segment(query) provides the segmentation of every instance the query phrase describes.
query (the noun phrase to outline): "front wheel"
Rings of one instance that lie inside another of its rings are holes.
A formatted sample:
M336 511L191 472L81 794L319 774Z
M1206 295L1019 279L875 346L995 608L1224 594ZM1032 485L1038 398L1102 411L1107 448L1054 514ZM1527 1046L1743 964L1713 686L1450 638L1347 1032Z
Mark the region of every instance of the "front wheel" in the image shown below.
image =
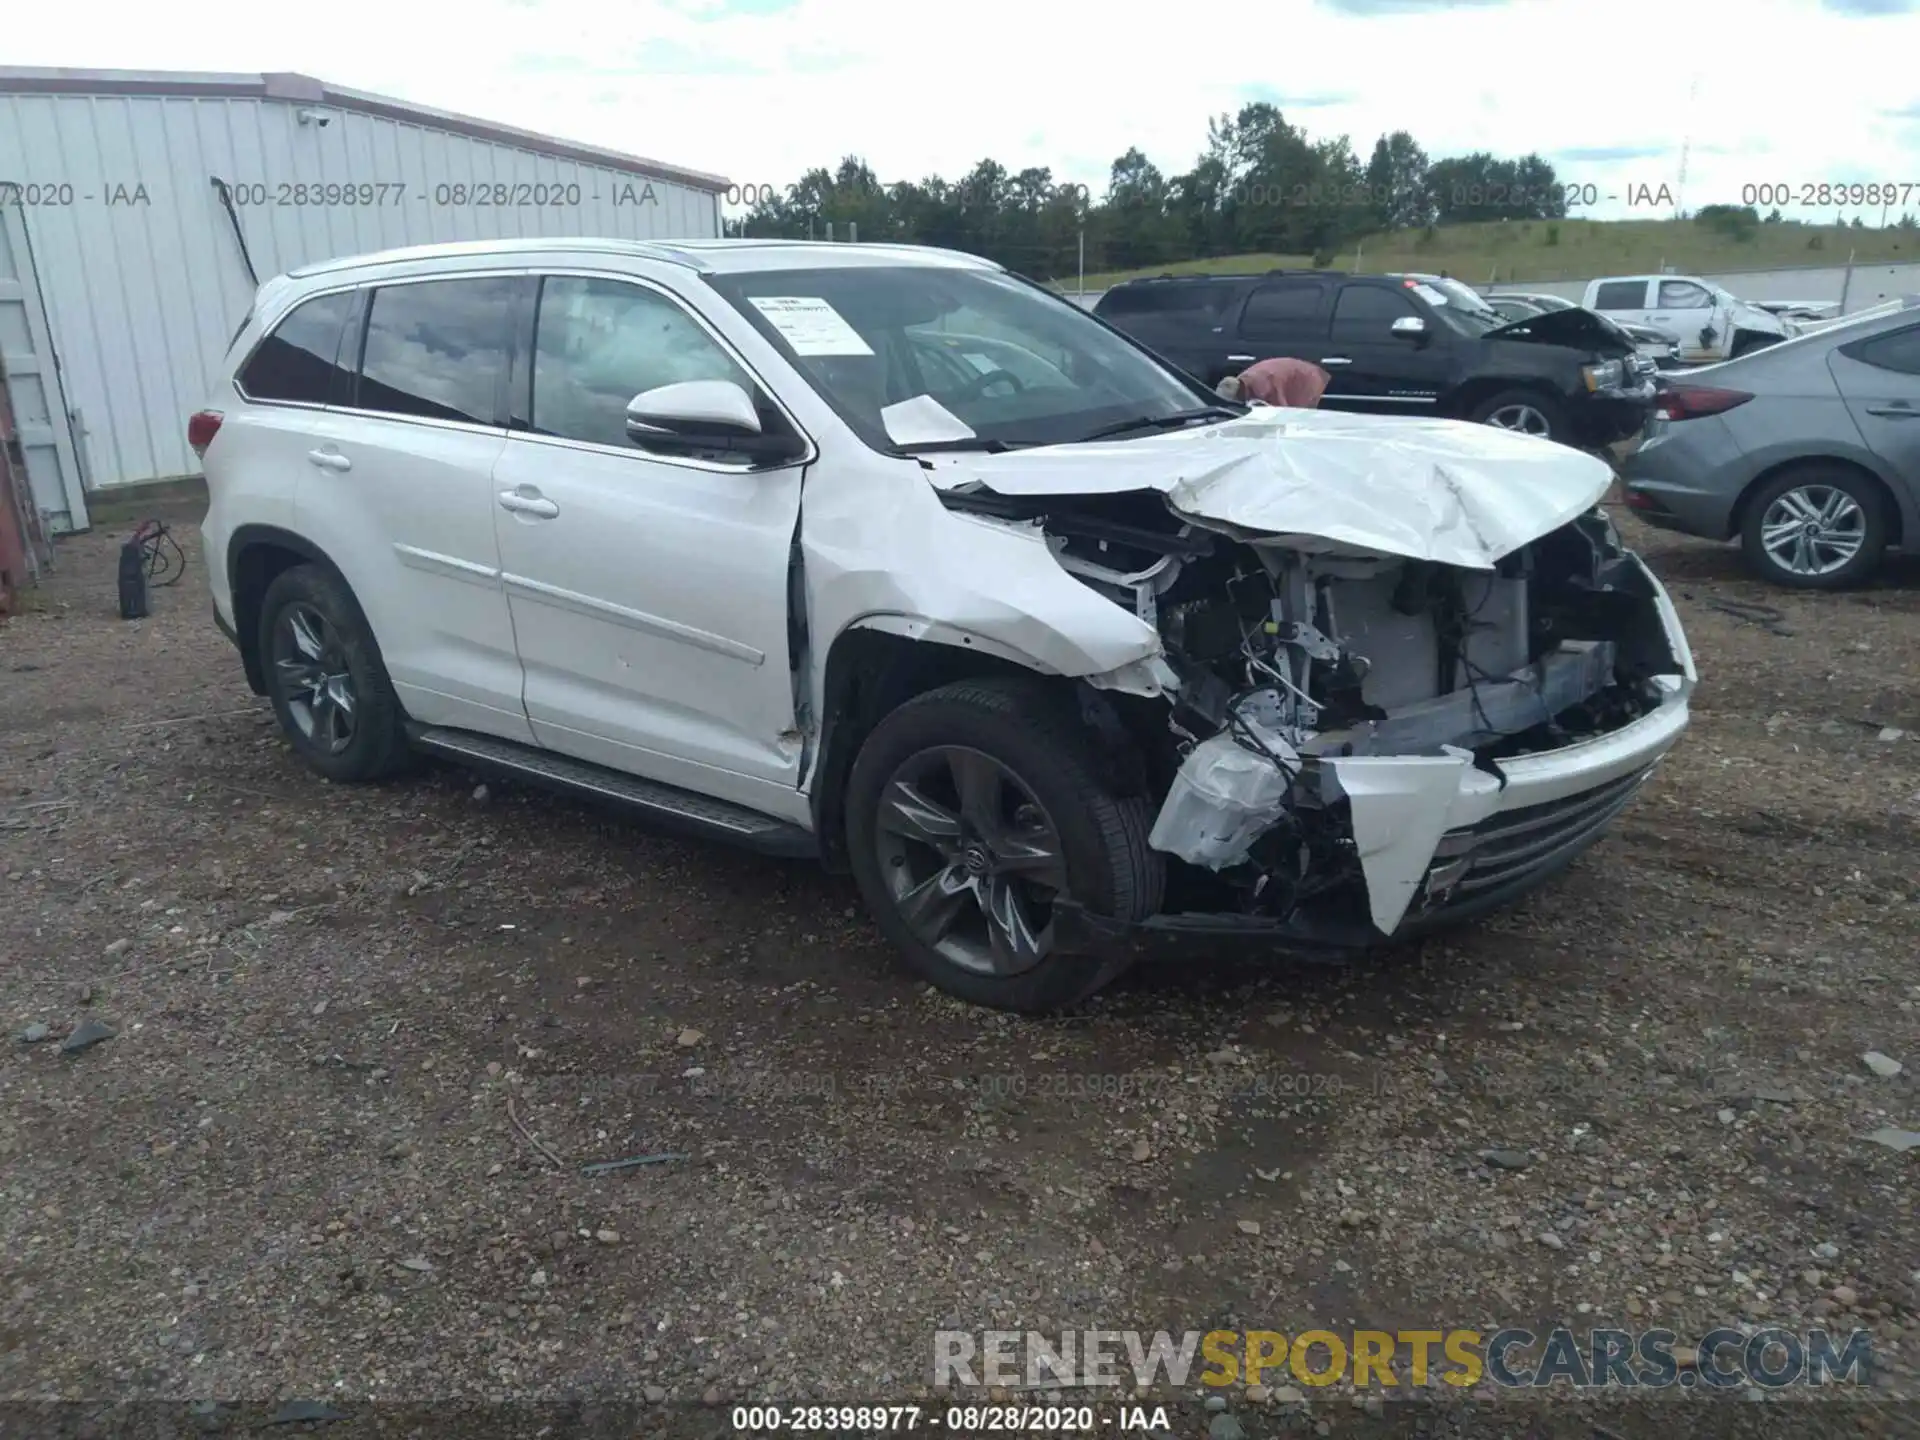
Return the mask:
M1468 418L1473 421L1551 441L1560 441L1566 433L1566 424L1559 406L1547 396L1528 390L1512 390L1495 395L1475 408Z
M944 992L995 1008L1038 1014L1077 1003L1117 975L1121 962L1058 952L1053 945L1052 906L1068 896L1098 915L1138 921L1157 911L1165 882L1161 859L1146 846L1150 817L1141 798L1118 796L1097 779L1085 760L1091 742L1045 686L1020 680L960 681L920 696L885 717L866 740L849 776L846 806L850 859L855 878L880 927L917 973Z
M1802 589L1838 589L1864 582L1879 568L1888 538L1882 493L1870 480L1840 467L1808 466L1778 476L1753 496L1744 513L1741 538L1744 557L1756 574L1778 585Z

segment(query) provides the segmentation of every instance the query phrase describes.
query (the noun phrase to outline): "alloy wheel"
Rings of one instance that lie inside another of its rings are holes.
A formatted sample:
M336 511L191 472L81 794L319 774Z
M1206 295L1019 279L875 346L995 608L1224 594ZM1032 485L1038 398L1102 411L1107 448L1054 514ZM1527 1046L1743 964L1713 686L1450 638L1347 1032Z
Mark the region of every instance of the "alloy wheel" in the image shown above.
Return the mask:
M355 730L357 699L338 631L315 606L298 602L285 608L273 630L273 662L278 684L294 724L304 738L329 754L341 754L353 741Z
M1848 564L1860 553L1866 539L1866 515L1857 501L1844 490L1830 485L1808 484L1786 491L1771 501L1761 521L1761 543L1771 559L1788 573L1811 577L1828 575Z
M1550 438L1551 427L1547 418L1542 412L1533 406L1521 402L1500 407L1487 416L1486 423L1495 427L1532 435L1541 438Z
M1066 891L1066 870L1058 828L1029 787L1010 768L982 751L960 746L936 746L915 753L898 766L882 790L874 834L879 869L901 918L921 941L960 968L1000 977L1019 975L1041 964L1051 949L1051 903Z

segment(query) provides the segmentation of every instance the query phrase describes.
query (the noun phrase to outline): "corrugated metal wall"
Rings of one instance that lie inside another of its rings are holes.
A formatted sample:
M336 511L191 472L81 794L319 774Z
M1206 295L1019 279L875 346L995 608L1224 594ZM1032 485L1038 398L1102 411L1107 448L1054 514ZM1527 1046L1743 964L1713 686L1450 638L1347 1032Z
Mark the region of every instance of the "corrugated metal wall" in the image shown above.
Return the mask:
M0 94L0 181L17 183L71 407L79 415L88 481L94 489L199 473L184 435L185 418L207 400L227 345L254 293L212 176L228 182L260 280L314 261L408 244L523 236L584 234L633 238L709 238L719 233L719 197L697 189L350 109L269 98ZM530 199L579 203L475 204L454 186L537 186ZM300 124L297 113L309 107L330 117L328 125ZM312 187L358 186L352 198Z

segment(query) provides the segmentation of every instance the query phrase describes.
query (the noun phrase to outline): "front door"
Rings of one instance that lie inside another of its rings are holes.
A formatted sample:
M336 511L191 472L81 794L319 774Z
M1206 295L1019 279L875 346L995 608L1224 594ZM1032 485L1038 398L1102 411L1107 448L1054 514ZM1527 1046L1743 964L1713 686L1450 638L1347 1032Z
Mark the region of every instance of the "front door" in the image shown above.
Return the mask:
M1713 293L1695 281L1681 279L1666 279L1656 282L1653 308L1642 322L1673 335L1679 340L1683 359L1699 362L1723 358L1731 351L1733 321L1730 313L1716 305Z
M548 275L542 282L529 334L530 383L514 396L515 424L493 474L495 527L524 677L524 705L539 743L563 753L795 819L800 756L789 653L789 569L802 492L800 468L757 469L724 459L668 458L640 450L625 433L627 403L640 392L677 381L727 378L770 405L760 385L681 301L650 285L606 276Z
M1318 361L1332 375L1327 398L1340 397L1341 407L1374 414L1431 415L1447 386L1450 332L1422 314L1403 292L1386 286L1349 284L1341 288L1335 304L1325 351ZM1410 317L1421 319L1425 329L1419 334L1395 334L1393 322Z

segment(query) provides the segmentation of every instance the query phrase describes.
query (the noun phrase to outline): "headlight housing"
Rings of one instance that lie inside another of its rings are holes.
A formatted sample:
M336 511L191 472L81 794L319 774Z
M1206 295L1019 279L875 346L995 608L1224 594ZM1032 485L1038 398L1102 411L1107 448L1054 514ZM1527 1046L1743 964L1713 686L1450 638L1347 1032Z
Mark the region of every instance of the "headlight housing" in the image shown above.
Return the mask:
M1597 365L1582 366L1582 373L1587 389L1591 392L1609 388L1616 388L1622 384L1624 377L1623 363L1618 360L1611 360Z

